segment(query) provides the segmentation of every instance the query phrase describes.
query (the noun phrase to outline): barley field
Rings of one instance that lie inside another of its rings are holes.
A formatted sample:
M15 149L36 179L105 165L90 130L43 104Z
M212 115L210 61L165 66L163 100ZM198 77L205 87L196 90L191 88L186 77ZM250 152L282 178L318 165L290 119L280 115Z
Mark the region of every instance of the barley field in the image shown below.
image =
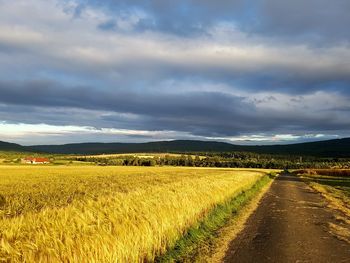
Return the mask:
M0 166L0 262L141 262L150 261L163 252L184 234L186 230L204 217L216 204L221 203L253 185L263 175L264 171L225 169L162 167L109 167L87 166L19 166Z

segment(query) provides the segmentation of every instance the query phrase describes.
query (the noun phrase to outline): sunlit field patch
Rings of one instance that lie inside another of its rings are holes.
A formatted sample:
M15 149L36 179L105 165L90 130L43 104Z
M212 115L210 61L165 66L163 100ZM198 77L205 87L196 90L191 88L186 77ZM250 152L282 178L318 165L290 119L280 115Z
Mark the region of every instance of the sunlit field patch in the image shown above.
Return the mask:
M222 203L246 189L250 188L264 173L263 171L228 169L181 168L169 167L114 167L80 166L59 167L47 166L38 167L22 166L0 166L0 259L4 261L26 262L85 262L130 262L151 261L158 255L165 252L167 248L171 246L194 224L206 216L217 204Z

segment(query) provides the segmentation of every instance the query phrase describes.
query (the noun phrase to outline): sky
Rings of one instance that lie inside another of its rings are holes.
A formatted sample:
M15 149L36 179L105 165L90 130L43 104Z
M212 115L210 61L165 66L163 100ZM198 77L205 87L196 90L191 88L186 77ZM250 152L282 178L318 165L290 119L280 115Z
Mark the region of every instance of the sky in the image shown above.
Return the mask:
M140 142L160 140L185 139L226 141L237 144L264 144L289 143L350 137L350 15L350 0L216 0L51 0L0 0L0 140L28 145L39 144L57 144L77 142Z

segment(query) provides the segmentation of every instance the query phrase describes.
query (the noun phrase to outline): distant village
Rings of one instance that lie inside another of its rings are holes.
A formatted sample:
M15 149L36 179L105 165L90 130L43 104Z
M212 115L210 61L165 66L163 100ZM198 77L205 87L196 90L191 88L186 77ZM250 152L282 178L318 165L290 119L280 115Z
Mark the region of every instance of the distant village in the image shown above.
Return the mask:
M50 160L48 158L36 157L27 157L22 159L22 163L27 164L46 164L50 163Z

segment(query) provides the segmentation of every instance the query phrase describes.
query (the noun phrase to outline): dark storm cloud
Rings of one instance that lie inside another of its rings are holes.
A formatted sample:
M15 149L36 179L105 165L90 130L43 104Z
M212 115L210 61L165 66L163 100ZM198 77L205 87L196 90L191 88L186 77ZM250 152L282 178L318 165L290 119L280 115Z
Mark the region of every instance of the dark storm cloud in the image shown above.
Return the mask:
M89 114L93 119L94 127L112 127L132 129L161 130L170 130L188 132L194 135L215 137L230 136L235 136L249 132L277 132L285 133L291 129L295 131L343 130L350 128L350 122L342 119L338 119L328 112L321 116L299 113L278 113L264 109L258 109L254 103L247 101L245 97L236 96L220 92L188 92L184 94L154 93L118 92L105 92L97 91L88 87L61 87L58 83L38 82L20 83L16 85L8 83L0 83L0 90L1 94L0 103L11 105L21 105L25 107L33 106L47 108L46 115L34 110L34 116L44 123L53 124L88 125L89 117L79 120L79 116L85 116L83 111L74 114L70 109L82 109L96 111L95 115ZM110 114L98 114L98 111L106 111L114 113L123 113L136 115L137 119ZM50 115L48 108L58 108L65 109ZM16 115L16 111L11 113L7 110L10 116ZM338 112L334 108L332 112Z
M94 110L105 110L117 112L140 114L148 116L163 116L180 120L185 116L190 124L192 118L204 123L208 120L229 114L229 117L242 116L253 109L252 105L242 102L242 98L218 92L187 92L184 94L170 94L158 92L142 93L123 91L111 92L104 92L88 87L73 87L67 88L51 82L39 81L33 82L14 84L10 83L0 83L0 89L1 95L0 102L8 104L49 107L73 107Z

